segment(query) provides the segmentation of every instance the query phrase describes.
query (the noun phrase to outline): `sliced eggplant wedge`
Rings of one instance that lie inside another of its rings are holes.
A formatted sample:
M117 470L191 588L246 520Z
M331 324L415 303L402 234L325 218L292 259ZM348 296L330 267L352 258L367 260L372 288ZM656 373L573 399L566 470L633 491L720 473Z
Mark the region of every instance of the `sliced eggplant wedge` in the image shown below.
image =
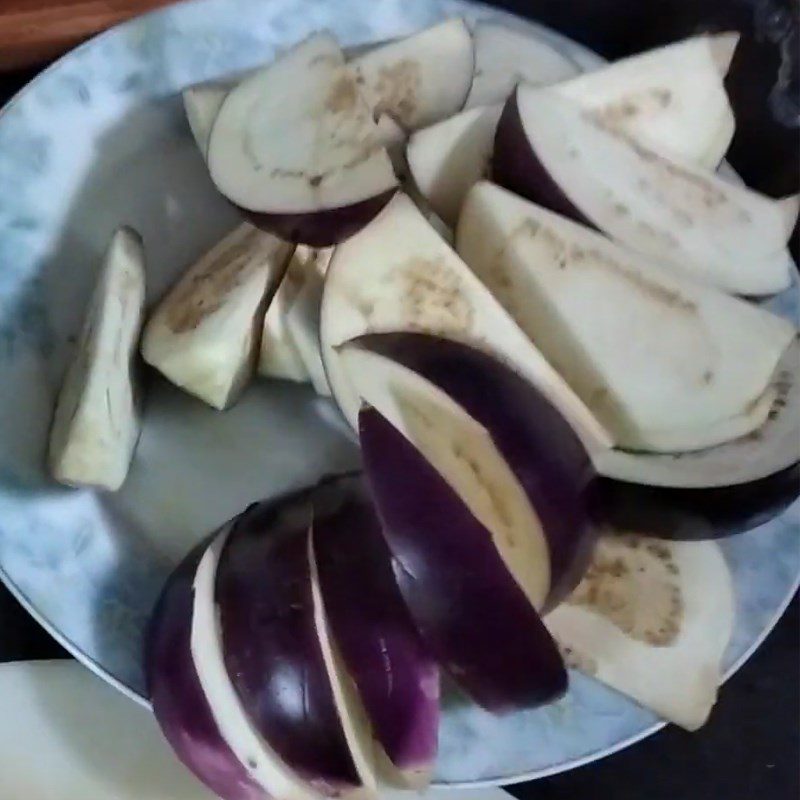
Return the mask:
M211 130L224 100L227 95L236 84L235 80L212 82L190 86L182 92L183 105L191 132L202 155L206 158Z
M351 750L368 751L360 757L366 762L372 761L383 782L396 787L422 789L429 781L437 750L439 711L439 673L437 664L426 651L397 588L391 566L391 555L385 542L379 518L360 478L344 477L329 482L331 489L321 488L317 495L327 494L316 502L313 528L314 590L324 650L330 654L332 682L342 697L342 706L350 710L341 716L354 720L352 738L358 740Z
M142 353L145 360L176 385L219 410L228 408L236 401L253 376L258 358L264 311L284 273L292 247L287 243L246 223L236 229L196 262L179 280L155 309L146 326L142 343Z
M728 150L735 128L733 112L722 81L738 41L738 34L723 33L693 37L627 58L559 84L557 90L560 96L574 102L586 111L593 111L611 127L626 133L642 144L681 161L715 170Z
M204 583L203 562L195 582L195 596L207 603L193 630L193 650L198 668L205 649L195 645L195 633L205 642L216 635L223 663L217 662L229 703L234 701L250 711L249 730L272 750L276 759L290 770L295 783L270 794L277 798L307 786L327 797L365 797L371 794L353 757L343 726L319 637L315 615L309 542L313 513L311 490L271 503L255 504L237 519L226 541L212 543L203 560L219 559L212 594ZM270 751L262 745L262 761Z
M474 29L475 66L472 85L466 103L466 108L503 103L518 83L523 82L533 85L548 85L564 81L579 74L582 70L577 64L554 45L540 36L501 24L488 22L479 22Z
M58 482L73 486L85 486L114 491L120 488L127 475L140 432L140 402L136 360L145 302L145 275L144 252L141 237L130 228L120 228L114 234L105 255L98 283L92 297L75 357L68 368L58 398L50 435L48 461L50 473Z
M635 533L615 534L601 538L586 576L571 597L545 618L545 624L558 643L568 665L599 680L668 720L692 731L704 725L715 702L722 675L721 662L733 630L735 603L731 575L720 547L714 542L668 542Z
M464 198L471 187L480 180L488 176L497 124L502 110L502 105L473 107L411 135L407 149L408 165L415 184L434 212L449 226L455 227Z
M314 249L299 245L293 258L295 262L302 262L303 284L289 308L286 319L287 331L317 394L324 396L331 395L320 351L320 313L325 275L335 248Z
M521 376L481 350L450 340L417 333L368 334L342 346L342 357L349 376L363 400L401 430L439 472L482 524L492 532L507 566L538 609L552 607L573 590L586 568L596 533L590 521L595 473L586 450L562 414Z
M440 237L406 195L399 194L367 228L337 247L328 271L323 297L321 321L322 353L328 380L339 407L355 429L360 401L339 361L338 346L367 332L406 331L427 332L471 344L492 353L518 371L552 401L588 441L612 442L595 418L470 269Z
M452 18L413 35L372 49L352 61L351 65L356 74L359 87L373 111L376 120L385 113L407 131L425 127L450 116L462 108L472 83L474 60L474 51L471 33L461 18Z
M600 115L588 112L553 91L520 87L508 102L498 125L492 174L498 183L531 200L593 226L633 250L669 264L682 271L731 293L754 296L773 294L790 286L792 263L786 247L792 229L787 224L787 205L796 219L797 201L779 202L700 169L671 160L604 122Z
M355 72L344 64L344 55L332 36L321 32L300 43L271 64L239 83L226 97L213 124L208 147L208 166L212 179L223 195L250 214L252 222L290 241L317 246L329 246L355 232L377 214L393 194L397 183L390 160L382 144L370 109L362 98Z
M680 452L699 450L737 439L760 429L773 409L777 392L771 380L796 331L788 322L746 302L676 274L661 265L628 252L593 231L517 197L485 181L471 189L459 222L456 245L460 254L600 420L620 447L657 452Z
M565 666L533 603L529 584L527 593L511 573L491 532L482 524L439 471L428 459L428 455L445 455L445 432L439 424L424 431L438 440L427 442L425 455L375 409L366 407L359 414L359 430L366 474L392 555L395 574L401 592L424 640L442 666L478 704L496 713L535 706L557 699L568 687ZM485 471L469 479L469 465L462 459L460 476L480 491ZM549 571L546 560L527 563L530 573L538 565L544 573ZM514 486L504 481L502 488L508 493Z

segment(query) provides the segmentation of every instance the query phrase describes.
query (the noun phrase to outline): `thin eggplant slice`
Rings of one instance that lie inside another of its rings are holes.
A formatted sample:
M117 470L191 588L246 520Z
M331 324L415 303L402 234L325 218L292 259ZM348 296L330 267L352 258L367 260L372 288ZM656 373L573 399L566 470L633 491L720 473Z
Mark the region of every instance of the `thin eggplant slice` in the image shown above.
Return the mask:
M731 293L753 296L773 294L789 287L791 263L786 246L792 229L787 225L787 205L712 174L704 169L675 161L606 122L598 112L590 112L555 91L520 87L507 103L498 125L493 164L493 179L518 194L599 229L627 247Z
M120 228L115 232L104 258L99 280L92 297L75 357L69 366L58 398L50 435L48 461L50 473L58 482L73 486L85 486L114 491L120 488L126 478L140 432L140 402L136 361L139 337L144 315L145 291L144 253L141 237L130 228Z
M488 532L439 472L413 444L375 409L365 408L359 413L360 435L366 474L393 558L397 584L425 641L442 666L480 706L497 713L540 705L557 699L567 688L566 670L557 649L528 596L510 574Z
M568 665L595 678L686 729L695 730L704 724L715 702L721 679L721 662L733 630L735 603L730 572L719 546L713 542L667 542L634 533L607 535L599 542L587 574L572 596L544 619L547 627L558 643Z

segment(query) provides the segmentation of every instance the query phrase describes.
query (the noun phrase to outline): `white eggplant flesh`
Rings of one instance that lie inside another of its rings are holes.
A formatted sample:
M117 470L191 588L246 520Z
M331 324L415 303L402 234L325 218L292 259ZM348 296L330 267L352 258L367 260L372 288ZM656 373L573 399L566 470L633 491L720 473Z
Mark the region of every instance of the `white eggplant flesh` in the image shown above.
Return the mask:
M318 32L282 55L279 59L239 83L225 98L212 128L208 150L208 169L218 189L236 205L262 216L258 224L288 226L287 217L334 212L351 214L355 205L361 217L366 216L361 204L368 203L379 209L397 185L390 159L378 140L378 132L371 111L360 94L355 73L344 63L344 55L331 35ZM263 219L263 215L278 217L278 221Z
M142 353L146 361L157 369L174 384L219 410L227 408L236 401L253 376L258 358L265 309L284 272L291 245L244 222L201 258L183 275L155 309L146 326L142 343Z
M92 297L76 353L68 368L58 398L50 436L48 461L51 474L58 481L67 485L93 487L113 491L119 489L126 478L141 429L140 402L136 360L145 302L145 269L143 245L140 236L128 227L116 231L106 252L99 280Z
M660 452L698 450L746 435L764 424L776 395L771 383L777 365L796 333L790 323L744 301L673 273L670 269L625 250L591 230L519 198L484 181L474 187L466 200L457 231L457 250L611 434L619 447Z
M495 355L533 383L569 419L582 438L611 444L608 434L483 284L431 226L408 197L399 193L371 224L336 249L329 268L323 296L321 320L322 355L333 396L352 427L356 430L360 399L340 363L338 346L360 335L371 332L412 331L431 333L472 344Z
M488 176L497 125L502 109L501 105L490 105L470 108L432 126L416 132L410 138L406 153L410 171L417 188L437 215L449 226L455 227L464 198L471 187L481 179Z
M534 34L496 23L480 22L474 28L475 66L472 86L466 102L466 108L503 103L517 84L523 82L535 85L548 85L563 81L580 74L582 68L550 42Z
M283 277L270 302L265 315L261 341L258 374L265 377L304 383L310 381L310 376L288 327L288 313L304 285L306 261L297 257L297 250L304 246L298 246L289 262Z
M207 154L209 138L215 120L225 98L235 85L235 81L220 81L195 85L187 88L182 92L183 105L191 132L200 151L205 158Z
M550 91L520 89L516 97L519 116L533 154L560 191L586 220L629 248L662 261L729 292L748 296L771 295L790 286L792 263L786 247L791 231L786 218L796 218L797 209L792 200L777 201L700 169L675 162L605 124L602 118L586 112ZM525 194L532 200L549 202L539 191Z
M294 262L303 262L304 283L288 310L286 325L288 332L312 384L318 395L325 396L331 395L320 351L320 317L321 303L326 272L335 248L313 249L300 245L294 255Z
M161 735L152 715L109 686L78 662L62 660L12 663L0 665L0 799L7 800L35 799L82 800L89 798L111 798L118 800L212 800L212 796L174 757Z
M543 620L558 643L568 665L593 677L680 726L692 731L704 725L713 707L722 678L722 660L731 637L736 612L731 573L717 542L670 542L633 533L605 535L597 544L590 568L574 593Z
M413 371L385 357L361 349L356 345L343 345L341 349L342 366L362 401L375 409L403 435L439 474L488 532L505 565L534 608L541 610L550 590L550 567L548 546L542 523L519 481L494 443L491 433L473 419L443 391Z
M735 129L733 111L723 83L722 66L730 63L738 37L726 33L697 36L629 57L559 84L557 90L560 96L573 101L584 109L596 112L609 124L625 132L643 144L678 160L712 169L718 166L727 151Z
M408 37L372 49L352 61L361 91L371 108L376 119L385 113L407 131L425 127L450 116L462 108L472 83L474 60L474 51L471 33L462 18L452 18Z

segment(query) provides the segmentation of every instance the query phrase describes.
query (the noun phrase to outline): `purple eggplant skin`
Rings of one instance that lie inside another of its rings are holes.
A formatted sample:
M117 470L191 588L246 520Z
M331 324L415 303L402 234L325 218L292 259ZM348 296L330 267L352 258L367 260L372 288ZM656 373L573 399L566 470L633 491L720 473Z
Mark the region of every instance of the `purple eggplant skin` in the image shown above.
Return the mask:
M339 720L314 621L308 541L313 513L313 489L271 501L254 504L237 519L220 557L215 588L226 669L239 698L255 726L281 758L292 769L322 793L331 797L361 784Z
M380 213L396 192L396 187L375 196L346 206L332 209L302 213L278 213L258 212L242 208L240 210L251 224L284 240L296 244L303 244L313 247L327 247L340 243L358 232Z
M506 567L493 544L490 532L474 517L453 490L410 442L373 408L363 408L359 415L359 432L366 475L393 561L398 587L425 642L440 664L477 703L494 714L539 706L559 698L567 690L567 672L556 645L539 616Z
M193 609L193 579L206 546L204 542L192 551L171 575L154 610L146 639L145 666L148 693L158 722L167 740L182 763L216 795L225 800L268 800L268 795L255 783L221 736L199 681L191 652L191 633Z
M745 532L760 526L780 515L800 496L800 464L795 464L773 475L748 483L732 486L692 489L675 489L645 486L604 478L598 482L593 515L597 522L621 529L645 530L651 535L667 539L686 541L723 538Z
M506 101L496 129L491 166L491 180L504 188L561 215L596 229L595 225L575 206L538 157L526 133L519 109L517 87Z
M313 543L320 585L329 626L349 675L353 679L372 725L373 733L394 766L401 770L427 771L435 761L438 741L439 705L439 670L435 661L425 648L396 585L391 564L391 555L384 538L379 518L360 477L341 480L337 507L315 513Z
M439 388L487 431L524 490L541 522L547 540L551 563L551 584L542 614L553 608L572 592L585 574L597 537L597 528L592 522L590 512L595 503L596 475L589 456L580 440L558 410L527 381L506 365L480 350L456 341L420 333L365 334L349 343L385 357L411 370Z

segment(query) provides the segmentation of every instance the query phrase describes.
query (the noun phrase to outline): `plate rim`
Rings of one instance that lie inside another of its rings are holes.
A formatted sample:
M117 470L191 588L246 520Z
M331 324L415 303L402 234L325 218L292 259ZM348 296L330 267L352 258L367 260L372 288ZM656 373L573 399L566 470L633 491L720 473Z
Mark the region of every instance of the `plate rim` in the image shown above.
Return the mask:
M588 765L626 749L653 735L668 725L667 721L659 720L644 729L613 744L576 758L513 776L498 776L466 781L434 782L430 786L442 791L510 786L552 776ZM154 9L130 18L92 36L66 52L45 67L16 91L0 108L0 125L7 114L31 91L50 74L56 72L77 55L96 46L106 39L121 35L125 31L176 11L183 12L189 7L202 4L205 0L180 0L168 6ZM108 671L96 660L57 629L16 584L0 562L0 581L31 617L73 658L96 676L141 707L152 710L151 703ZM579 65L607 63L607 60L586 46L539 22L506 9L476 0L456 0L457 4L474 8L476 15L483 13L527 28L557 46L566 47L571 58L577 56ZM791 587L759 634L724 673L720 686L724 685L754 654L773 631L800 588L800 570L797 571ZM441 6L445 9L452 4L446 0Z

